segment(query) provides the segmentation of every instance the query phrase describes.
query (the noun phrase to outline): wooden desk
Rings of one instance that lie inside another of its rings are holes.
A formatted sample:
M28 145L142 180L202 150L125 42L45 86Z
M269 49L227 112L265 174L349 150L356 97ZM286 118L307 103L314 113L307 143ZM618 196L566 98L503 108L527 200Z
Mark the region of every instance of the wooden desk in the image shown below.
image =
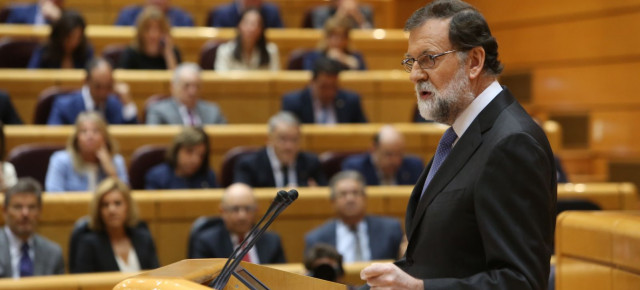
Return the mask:
M557 222L556 235L556 289L563 290L640 289L640 234L640 212L635 210L630 212L567 212L560 215Z

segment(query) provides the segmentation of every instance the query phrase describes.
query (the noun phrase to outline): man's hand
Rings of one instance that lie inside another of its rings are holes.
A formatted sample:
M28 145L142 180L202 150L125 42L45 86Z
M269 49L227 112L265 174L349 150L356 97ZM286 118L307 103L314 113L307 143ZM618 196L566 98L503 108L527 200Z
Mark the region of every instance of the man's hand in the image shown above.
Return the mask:
M125 105L130 103L134 101L133 100L130 93L130 88L128 84L123 82L118 82L114 84L114 88L113 89L114 91L118 96L121 102Z
M60 19L62 12L60 8L55 4L51 1L45 1L42 3L41 10L44 17L44 18L51 22L54 22Z
M392 263L374 263L362 270L360 274L361 279L366 281L369 286L373 289L424 289L423 281L414 278Z

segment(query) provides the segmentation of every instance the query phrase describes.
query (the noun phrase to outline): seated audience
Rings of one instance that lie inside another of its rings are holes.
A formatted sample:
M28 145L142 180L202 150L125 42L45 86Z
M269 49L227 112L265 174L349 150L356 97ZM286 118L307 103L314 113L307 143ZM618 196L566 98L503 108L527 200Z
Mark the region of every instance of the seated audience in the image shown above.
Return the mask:
M170 26L164 15L158 8L150 6L144 9L138 18L136 25L136 35L133 40L132 45L125 49L119 59L118 68L129 69L164 70L168 69L173 70L181 61L181 56L179 51L173 42L170 32Z
M193 240L189 243L193 245L192 256L188 258L228 258L244 239L249 238L247 235L250 231L256 221L257 202L250 187L244 184L237 183L229 186L225 191L221 201L220 207L221 223L219 219L210 227L205 229L197 235L191 237ZM257 264L263 264L286 263L284 252L280 238L277 234L269 232L264 232L255 245L241 260Z
M103 116L109 124L133 124L137 122L137 107L130 94L128 85L124 83L119 83L114 86L113 71L110 63L106 60L101 58L91 60L87 65L84 85L81 90L73 92L67 95L58 96L54 102L47 123L51 125L65 125L74 124L78 115L84 112L96 112Z
M124 272L137 272L141 270L153 269L159 267L154 241L148 229L144 227L139 227L138 210L127 185L115 178L107 178L99 184L90 203L89 224L90 232L82 234L78 240L74 264L74 268L69 271L73 273L117 271Z
M86 37L85 32L86 23L83 17L78 12L71 10L65 10L59 20L52 24L48 41L44 45L39 47L34 51L28 64L28 68L35 69L51 68L76 69L84 68L86 64L93 56L93 50Z
M268 125L269 129L267 146L257 152L240 157L234 167L234 182L239 182L247 184L253 187L275 187L282 188L286 187L326 185L327 182L318 159L313 153L300 152L300 141L301 135L299 122L290 112L281 112L270 118Z
M38 221L42 208L42 190L40 184L32 178L20 178L16 184L5 192L3 210L5 225L0 233L0 278L12 278L17 279L22 277L61 274L65 272L62 251L59 245L36 233Z
M180 27L181 26L194 26L194 22L192 17L189 13L178 8L170 5L170 0L146 0L146 5L133 5L123 8L120 12L116 21L115 25L124 26L130 26L134 25L145 7L154 7L160 10L170 22L172 26Z
M16 125L23 124L22 120L16 110L14 106L8 93L4 91L0 90L0 122L7 124Z
M403 241L402 227L397 219L370 215L366 214L366 202L365 183L363 178L357 171L342 171L334 176L330 182L331 198L337 217L306 234L305 239L305 249L309 249L318 243L324 243L334 246L343 257L345 262L365 261L385 259L397 259L401 251L401 245Z
M344 269L342 263L343 258L332 245L321 243L317 243L305 253L303 262L307 271L307 276L325 280L344 284Z
M324 37L320 42L318 49L305 54L303 61L303 69L308 70L312 70L316 61L321 57L326 57L337 61L342 64L344 69L351 70L366 70L366 65L362 56L359 52L356 52L349 49L349 35L351 28L345 18L334 17L328 20L324 26Z
M264 21L258 9L247 9L243 13L237 28L237 35L235 39L222 44L218 48L214 65L215 71L242 70L279 70L280 66L279 55L277 45L271 42L267 42L265 35L265 30Z
M335 124L338 123L363 123L368 122L361 106L360 97L357 93L345 90L339 88L339 74L343 66L336 61L325 58L320 58L315 64L312 75L312 79L306 88L286 94L282 100L282 110L290 111L303 123Z
M209 166L209 144L208 137L202 128L185 127L181 133L174 138L173 143L167 152L166 158L166 162L158 165L150 169L145 177L145 189L186 189L213 188L217 187L216 176Z
M128 178L123 157L117 153L116 144L107 130L107 125L100 115L94 112L83 112L78 116L73 133L68 140L66 149L56 152L51 156L45 180L45 187L47 192L93 191L98 183L108 177L118 178L127 183Z
M264 26L267 28L282 28L283 24L281 18L279 8L274 4L260 0L232 0L232 2L225 5L218 6L210 12L207 25L213 27L227 27L225 28L237 27L240 21L241 17L245 10L252 9L258 9L264 20Z
M311 12L311 20L313 28L322 28L326 21L330 18L334 17L347 18L352 28L373 28L373 13L371 7L367 5L360 5L357 0L331 0L329 5L325 5L314 8Z
M201 126L207 124L225 124L226 120L218 106L214 103L201 100L201 69L196 63L182 63L174 72L172 80L172 91L173 97L159 102L152 105L148 108L146 119L147 124L152 124L156 125L165 124L178 124L192 126Z
M9 14L6 19L5 23L10 24L20 24L43 25L52 23L56 21L60 18L64 4L64 0L40 0L36 3L11 6L9 9Z
M4 126L2 122L0 122L0 192L4 192L4 190L11 187L15 185L17 181L17 176L16 171L14 167L11 163L4 161L6 152L5 147L5 143Z
M405 143L404 138L401 133L391 126L388 125L381 128L374 138L371 152L353 156L346 158L342 164L342 170L353 170L357 171L364 176L367 185L414 185L417 181L424 168L423 162L419 158L405 155Z

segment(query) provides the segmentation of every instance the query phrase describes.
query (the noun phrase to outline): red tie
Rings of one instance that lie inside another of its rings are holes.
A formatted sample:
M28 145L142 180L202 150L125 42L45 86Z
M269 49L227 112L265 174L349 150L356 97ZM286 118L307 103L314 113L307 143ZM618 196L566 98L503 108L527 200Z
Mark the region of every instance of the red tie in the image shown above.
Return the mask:
M249 262L251 262L250 256L248 252L247 253L242 259L242 261ZM239 240L238 244L240 245L244 241L244 237L240 236L239 235Z

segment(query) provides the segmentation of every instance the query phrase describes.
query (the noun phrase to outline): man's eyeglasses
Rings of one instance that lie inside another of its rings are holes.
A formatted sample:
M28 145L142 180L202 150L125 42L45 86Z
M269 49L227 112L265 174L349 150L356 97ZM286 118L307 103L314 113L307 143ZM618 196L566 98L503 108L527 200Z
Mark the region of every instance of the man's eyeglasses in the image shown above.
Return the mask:
M425 69L429 69L434 67L435 65L436 58L457 51L455 50L451 50L436 54L424 54L420 56L417 59L413 58L405 58L401 63L405 71L409 73L411 72L414 64L416 60L420 68Z
M239 213L240 211L244 211L248 213L254 212L258 209L256 208L258 207L251 205L247 206L228 206L224 207L224 210L228 212L235 213Z

